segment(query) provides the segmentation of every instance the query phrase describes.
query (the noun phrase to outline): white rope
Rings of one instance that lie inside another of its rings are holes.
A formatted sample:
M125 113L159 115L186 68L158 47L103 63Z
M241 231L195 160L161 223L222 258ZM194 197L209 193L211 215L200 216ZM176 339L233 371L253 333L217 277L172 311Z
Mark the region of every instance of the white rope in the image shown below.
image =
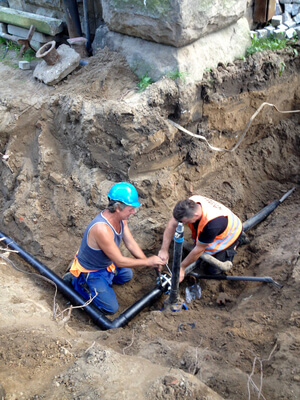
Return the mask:
M284 111L279 110L274 104L264 102L260 106L250 119L243 133L236 144L230 149L220 148L215 147L209 144L209 143L205 137L200 135L195 134L186 129L180 125L169 119L168 118L168 122L169 122L178 129L187 134L194 137L199 139L205 141L211 150L218 151L231 152L235 151L240 144L242 140L243 140L253 121L262 109L263 107L267 105L271 107L273 107L280 113L299 113L300 111L300 110Z

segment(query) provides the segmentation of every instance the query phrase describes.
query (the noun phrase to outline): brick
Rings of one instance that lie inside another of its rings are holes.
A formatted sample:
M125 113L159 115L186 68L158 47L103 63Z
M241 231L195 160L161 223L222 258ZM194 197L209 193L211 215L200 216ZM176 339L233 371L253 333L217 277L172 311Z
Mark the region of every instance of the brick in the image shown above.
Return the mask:
M289 20L291 21L287 21L283 24L286 26L290 29L291 28L293 28L297 25L295 21L293 20Z
M290 4L285 4L285 11L289 13L290 14L292 14L292 4L288 3Z
M282 23L285 23L287 21L292 20L292 18L291 14L287 13L289 12L286 12L282 13Z
M271 22L272 26L276 27L280 25L281 23L282 25L282 16L280 15L278 16L276 16L272 17Z
M288 39L292 39L296 34L296 32L294 28L291 28L286 31L286 36Z
M267 37L268 35L268 31L265 29L260 29L256 30L256 31L258 35L258 39L259 38Z
M267 35L269 38L272 34L273 36L273 33L275 29L275 27L274 27L270 25L271 26L267 26L265 29L267 30Z
M285 37L285 35L286 31L284 30L279 29L275 29L273 34L275 35L273 36L279 39L284 39Z
M296 33L299 39L300 37L300 25L299 25L294 28Z
M300 13L296 15L293 19L296 23L297 25L300 24Z
M284 31L288 29L288 27L284 24L280 24L279 27L278 25L276 29L283 30Z
M292 16L294 16L298 14L300 10L298 9L300 9L300 5L298 4L293 4L292 7Z

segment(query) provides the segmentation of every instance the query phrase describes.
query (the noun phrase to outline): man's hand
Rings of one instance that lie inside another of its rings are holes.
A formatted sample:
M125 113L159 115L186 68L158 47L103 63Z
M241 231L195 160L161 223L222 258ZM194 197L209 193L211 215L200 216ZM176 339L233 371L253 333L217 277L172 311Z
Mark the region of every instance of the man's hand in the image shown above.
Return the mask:
M185 274L185 269L181 267L180 269L179 282L180 283L184 280Z
M158 254L158 256L165 264L168 263L169 258L169 254L167 250L163 250L161 249Z
M159 257L154 255L150 257L148 257L145 261L145 265L151 268L157 268L160 272L165 264L165 262Z

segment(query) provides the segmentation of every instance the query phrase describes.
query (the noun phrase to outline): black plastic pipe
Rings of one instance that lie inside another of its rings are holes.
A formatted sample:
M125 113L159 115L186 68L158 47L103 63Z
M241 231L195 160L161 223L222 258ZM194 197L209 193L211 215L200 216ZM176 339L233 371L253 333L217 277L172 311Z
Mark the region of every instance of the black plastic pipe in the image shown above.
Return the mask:
M77 0L63 0L66 19L67 26L69 35L70 38L79 37L83 36L82 35L81 25L80 20L78 9Z
M189 276L195 277L196 279L215 280L222 280L243 281L248 281L261 282L270 283L274 285L274 286L278 288L282 288L284 286L275 281L270 277L263 277L243 276L229 276L221 274L217 275L202 275L195 272L191 272L190 274L189 272Z
M172 304L176 304L178 300L179 286L180 267L182 258L183 243L184 239L184 230L183 223L179 222L175 232L174 239L173 261L172 270L172 274L170 294L169 298L168 303Z
M257 214L250 218L245 222L243 224L243 231L246 232L261 222L269 215L295 190L295 187L294 187L286 193L285 194L280 200L276 200L271 203L258 212Z
M83 0L84 21L84 27L87 41L86 46L87 51L90 56L92 52L91 43L91 38L89 22L88 2L88 0Z
M13 250L18 251L16 254L22 258L43 276L49 279L56 284L59 291L75 306L85 305L83 309L91 318L95 324L104 330L110 330L108 329L123 327L145 308L151 305L162 295L164 291L168 290L166 283L158 285L152 290L118 316L115 320L111 321L97 308L90 304L85 306L86 300L79 295L71 286L65 283L62 279L46 266L34 258L31 254L27 252L12 239L0 231L0 235L1 243L6 245ZM166 279L163 275L162 279Z

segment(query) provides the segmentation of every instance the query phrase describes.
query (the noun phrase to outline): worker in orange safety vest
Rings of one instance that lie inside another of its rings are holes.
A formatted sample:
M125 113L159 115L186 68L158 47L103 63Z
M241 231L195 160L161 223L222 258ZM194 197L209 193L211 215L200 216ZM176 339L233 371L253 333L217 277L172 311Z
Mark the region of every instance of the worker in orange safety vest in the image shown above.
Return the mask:
M163 235L163 242L158 255L163 261L167 263L169 258L168 251L179 221L188 225L191 230L195 246L193 249L181 263L179 282L183 281L186 267L194 262L204 253L211 255L220 261L232 261L242 233L242 222L231 210L222 204L212 199L199 195L195 195L187 199L178 202L173 211L173 216L168 223ZM207 268L207 273L216 274L222 272L210 264Z

